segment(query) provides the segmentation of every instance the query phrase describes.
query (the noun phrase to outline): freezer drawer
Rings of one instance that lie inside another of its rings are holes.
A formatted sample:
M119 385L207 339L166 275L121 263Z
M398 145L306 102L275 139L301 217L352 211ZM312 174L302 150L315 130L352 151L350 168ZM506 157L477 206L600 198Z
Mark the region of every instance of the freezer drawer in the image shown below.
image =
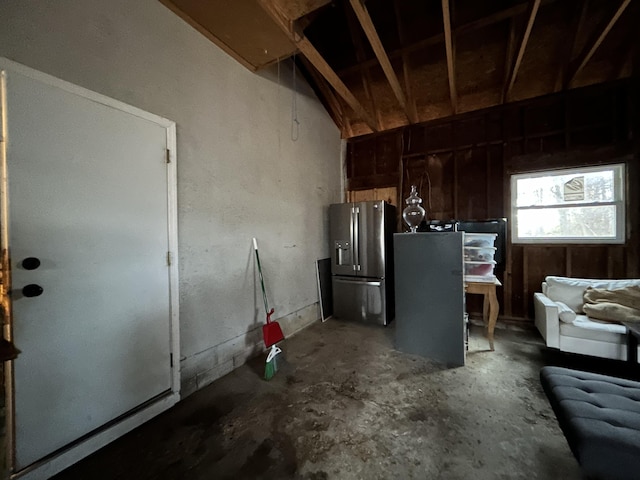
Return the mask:
M386 325L391 321L392 312L388 312L385 279L370 279L350 278L334 276L332 280L334 318Z

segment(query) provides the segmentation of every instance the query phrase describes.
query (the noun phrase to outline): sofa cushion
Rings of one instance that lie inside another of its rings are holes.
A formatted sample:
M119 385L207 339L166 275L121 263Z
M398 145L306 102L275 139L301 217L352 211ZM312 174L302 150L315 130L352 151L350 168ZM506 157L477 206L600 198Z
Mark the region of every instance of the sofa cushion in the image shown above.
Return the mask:
M562 302L577 313L584 313L583 308L583 296L587 287L591 286L597 288L614 289L637 285L640 285L640 279L622 279L618 280L602 279L594 279L574 278L554 276L548 276L545 278L546 286L546 295L554 302Z
M576 318L576 312L574 311L563 302L555 302L558 308L558 314L559 320L565 323L572 323Z
M612 343L621 343L626 340L621 337L626 334L627 329L623 325L609 322L603 322L591 319L585 315L579 314L572 323L560 323L560 335L570 337L593 340Z
M640 383L613 377L556 367L544 367L540 373L541 383L572 451L587 478L628 479L637 479L640 468Z

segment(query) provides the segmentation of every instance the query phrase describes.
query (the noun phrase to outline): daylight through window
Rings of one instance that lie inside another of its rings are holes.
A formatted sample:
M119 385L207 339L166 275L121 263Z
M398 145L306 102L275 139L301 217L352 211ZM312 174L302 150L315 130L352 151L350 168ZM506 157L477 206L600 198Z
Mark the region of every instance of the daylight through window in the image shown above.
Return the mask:
M515 175L511 176L512 214L512 243L624 243L625 238L624 193L624 164L617 164L585 168L550 171Z

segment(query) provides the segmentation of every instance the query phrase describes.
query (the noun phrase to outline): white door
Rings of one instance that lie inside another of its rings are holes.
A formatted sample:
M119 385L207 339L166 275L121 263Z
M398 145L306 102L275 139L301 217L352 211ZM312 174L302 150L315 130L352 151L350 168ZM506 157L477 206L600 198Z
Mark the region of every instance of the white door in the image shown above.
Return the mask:
M6 69L6 158L8 173L9 245L12 274L13 339L23 352L13 364L14 458L16 472L55 453L172 390L172 325L168 258L170 232L167 166L167 127L140 115L108 105L96 94L91 98L33 76Z

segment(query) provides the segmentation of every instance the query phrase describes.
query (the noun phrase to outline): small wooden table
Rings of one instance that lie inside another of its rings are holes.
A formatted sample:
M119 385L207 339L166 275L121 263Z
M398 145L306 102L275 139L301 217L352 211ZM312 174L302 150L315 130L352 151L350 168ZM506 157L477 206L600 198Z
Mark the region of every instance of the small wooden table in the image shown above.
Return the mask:
M483 321L488 330L488 338L490 346L490 350L494 352L494 331L499 311L499 305L496 293L496 287L502 285L500 281L496 278L493 282L465 282L465 287L466 293L475 294L480 294L484 295L483 306Z

